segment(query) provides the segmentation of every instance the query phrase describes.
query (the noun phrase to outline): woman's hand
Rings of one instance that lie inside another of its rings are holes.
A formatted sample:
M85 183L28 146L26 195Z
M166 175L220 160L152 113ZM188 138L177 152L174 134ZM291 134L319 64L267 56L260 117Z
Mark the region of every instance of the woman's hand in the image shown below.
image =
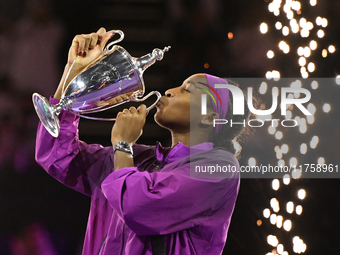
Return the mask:
M100 28L96 33L76 35L73 40L69 52L68 59L68 63L70 66L78 55L80 56L76 63L77 68L81 69L85 67L100 56L103 52L103 50L107 42L114 34L112 33L106 34L106 28Z
M125 109L117 114L116 121L112 129L111 136L111 142L114 147L118 142L123 141L128 143L132 146L138 139L142 134L142 130L144 126L147 114L146 110L146 106L143 104L136 109L135 107L130 107L129 109Z
M106 28L100 28L96 33L76 35L73 40L68 55L68 61L58 88L53 98L60 99L61 97L64 84L68 84L76 76L87 66L101 55L107 42L114 34L112 33L106 33ZM76 62L72 68L68 77L66 77L68 72L73 62L78 55L79 57ZM65 81L66 78L68 79Z

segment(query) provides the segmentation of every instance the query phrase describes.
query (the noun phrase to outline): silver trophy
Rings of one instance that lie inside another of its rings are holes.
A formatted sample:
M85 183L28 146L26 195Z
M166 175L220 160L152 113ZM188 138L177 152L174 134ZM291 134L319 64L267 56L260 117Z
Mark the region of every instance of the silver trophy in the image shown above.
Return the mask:
M42 123L53 137L58 137L60 128L58 114L63 110L67 110L81 117L96 120L112 121L116 119L108 119L91 117L82 115L83 114L94 113L109 109L127 102L141 102L153 95L157 95L157 101L147 108L147 111L155 107L161 97L160 92L154 91L143 97L145 90L144 82L142 76L144 71L158 60L162 60L164 53L171 48L166 46L163 50L158 49L154 49L153 52L139 58L132 57L124 48L117 45L111 46L123 40L124 36L123 32L119 30L112 30L107 33L113 33L121 35L119 39L108 44L104 50L102 55L88 66L68 84L65 89L65 83L60 103L52 106L46 98L36 93L32 96L34 107ZM74 61L70 69L71 70L78 57Z

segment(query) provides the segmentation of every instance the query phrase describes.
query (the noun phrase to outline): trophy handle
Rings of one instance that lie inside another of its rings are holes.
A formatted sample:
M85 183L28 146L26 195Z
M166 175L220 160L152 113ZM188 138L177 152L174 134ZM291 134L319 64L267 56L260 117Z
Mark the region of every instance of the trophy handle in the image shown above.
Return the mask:
M155 95L157 96L157 100L150 106L146 109L147 113L153 108L154 108L161 98L163 96L157 91L153 91L149 93L149 94L142 98L138 98L139 94L137 93L135 94L130 98L124 101L118 104L121 104L127 102L141 102L145 100L150 97L150 96ZM79 114L77 113L73 113L81 117L92 120L109 121L114 121L117 119L115 118L102 118L92 117L84 115ZM118 105L117 103L116 107Z
M106 33L110 33L119 34L120 36L120 38L108 44L105 48L103 54L105 54L111 52L113 49L112 45L118 43L124 39L124 35L123 31L119 30L111 30ZM111 46L111 50L110 48Z
M157 96L157 100L150 106L145 110L148 112L153 108L154 108L161 98L163 96L159 93L161 92L155 91L150 92L148 95L147 95L142 98L138 98L138 94L134 94L136 95L129 101L136 102L140 102L144 101L148 98L153 95L156 95Z

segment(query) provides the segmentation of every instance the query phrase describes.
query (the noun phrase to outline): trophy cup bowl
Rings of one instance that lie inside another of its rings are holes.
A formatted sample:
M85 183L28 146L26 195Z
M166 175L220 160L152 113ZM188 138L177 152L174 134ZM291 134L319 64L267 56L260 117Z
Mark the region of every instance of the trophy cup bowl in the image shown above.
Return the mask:
M82 114L94 113L109 109L127 102L141 102L152 95L156 95L157 99L152 105L147 108L147 111L155 107L162 95L157 91L153 91L143 97L145 90L144 81L142 76L144 71L150 66L156 62L162 60L164 53L171 48L166 46L163 50L158 49L154 49L153 52L139 58L134 58L122 47L117 45L111 46L123 40L124 36L123 32L119 30L112 30L107 33L116 33L120 35L119 39L108 44L104 50L102 55L89 65L66 86L63 91L60 102L56 105L51 105L46 98L36 93L33 94L32 98L35 109L40 120L44 126L53 137L58 137L60 128L58 116L62 110L67 110L81 117L96 120L112 121L116 119L95 118L83 115ZM74 61L70 69L71 70L79 55Z

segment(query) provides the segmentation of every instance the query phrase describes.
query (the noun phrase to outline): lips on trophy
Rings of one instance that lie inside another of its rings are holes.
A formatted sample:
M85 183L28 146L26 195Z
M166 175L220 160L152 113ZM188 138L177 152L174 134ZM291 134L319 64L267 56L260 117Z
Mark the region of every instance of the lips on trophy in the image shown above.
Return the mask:
M78 75L64 88L60 102L56 105L51 105L46 98L36 93L32 96L34 106L39 118L44 126L53 137L58 137L60 128L58 114L63 110L67 110L85 118L97 120L116 120L114 119L108 119L91 117L83 115L84 114L100 112L127 102L141 102L153 95L157 95L157 99L152 105L147 108L147 111L155 107L162 95L157 91L153 91L143 97L145 90L144 81L142 76L144 71L150 66L156 62L162 60L165 52L169 50L170 46L163 49L154 49L153 52L139 58L133 58L122 46L114 45L124 39L124 33L119 30L112 30L107 33L113 33L121 35L119 39L108 44L104 50L102 55L87 67Z

